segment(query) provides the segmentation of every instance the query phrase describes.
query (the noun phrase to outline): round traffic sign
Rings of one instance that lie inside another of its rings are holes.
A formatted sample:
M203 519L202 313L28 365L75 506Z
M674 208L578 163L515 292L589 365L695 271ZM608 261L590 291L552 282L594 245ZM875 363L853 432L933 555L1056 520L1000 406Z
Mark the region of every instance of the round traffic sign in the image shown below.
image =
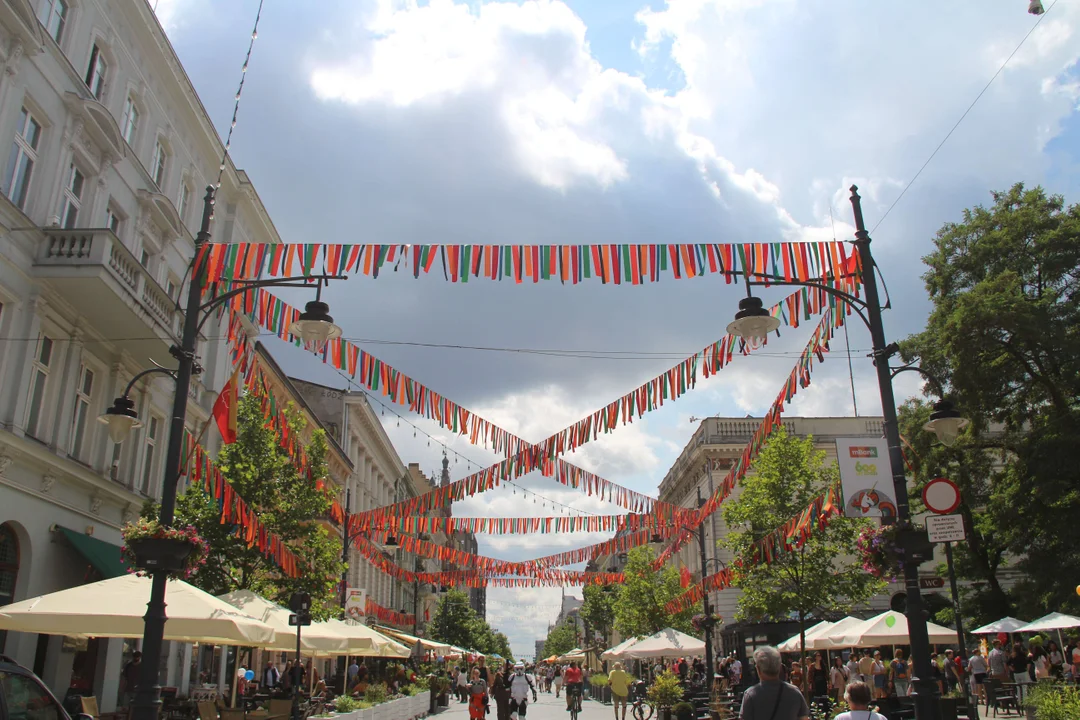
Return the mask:
M922 492L922 498L925 506L933 513L943 515L951 513L959 506L961 498L959 490L953 482L945 478L938 477L927 483Z

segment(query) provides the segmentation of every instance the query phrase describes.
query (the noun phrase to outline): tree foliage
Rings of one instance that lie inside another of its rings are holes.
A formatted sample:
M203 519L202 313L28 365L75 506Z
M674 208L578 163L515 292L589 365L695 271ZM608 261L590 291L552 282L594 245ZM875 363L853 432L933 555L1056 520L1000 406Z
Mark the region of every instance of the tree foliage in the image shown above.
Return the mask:
M613 605L615 629L625 637L650 635L669 627L693 635L697 635L692 626L693 615L700 611L700 605L692 606L676 614L669 613L665 606L684 592L677 569L670 562L658 570L653 569L655 554L650 546L640 546L630 550L624 572L624 584L618 587Z
M866 573L854 555L859 532L868 525L867 521L836 517L823 529L815 527L807 539L798 549L781 553L770 562L746 563L732 566L734 586L741 590L735 620L779 621L795 615L804 631L808 618L843 613L884 589L885 583ZM812 500L838 481L838 470L835 464L825 464L825 452L816 450L812 438L789 437L783 428L777 428L754 462L753 469L741 482L738 496L724 505L724 516L729 532L724 542L738 557L751 557L754 544L805 510Z
M194 525L211 546L208 561L190 581L210 594L217 595L239 589L247 589L285 605L293 592L302 591L311 594L314 619L326 619L337 605L337 585L344 567L341 561L341 545L318 520L329 511L331 500L307 475L299 472L272 429L266 426L260 403L254 396L248 395L240 399L237 414L237 442L224 447L217 460L220 471L240 497L257 512L259 521L272 533L279 536L300 561L300 572L296 578L288 578L255 546L249 546L238 532L238 526L222 524L218 501L196 485L189 488L177 498L176 523ZM327 443L323 432L316 429L306 450L313 477L326 477ZM290 407L285 411L295 431L302 429L303 418Z
M440 598L429 627L429 634L432 639L489 655L496 653L509 660L513 658L508 639L505 634L494 630L469 604L468 593L452 588Z
M935 472L956 477L965 493L966 513L975 531L971 542L958 545L958 566L963 576L983 584L975 590L974 606L992 620L1003 615L1038 616L1048 608L1080 611L1073 584L1059 579L1080 576L1080 452L1077 439L1080 426L1080 297L1080 205L1065 206L1063 198L1017 184L1007 192L993 193L993 206L964 210L962 222L945 224L936 235L934 251L923 259L928 269L924 278L933 306L924 331L907 339L901 347L905 358L919 357L921 366L941 379L961 412L973 422L957 451L928 451L916 425L923 410L917 403L906 409L905 436L920 450L922 481ZM999 576L1009 557L1025 579L1011 591L1002 590ZM995 453L996 467L987 472L983 453Z
M601 634L608 643L615 620L614 609L616 597L616 586L602 586L590 585L583 588L583 603L579 614L585 622L592 630Z
M550 629L544 645L544 654L546 658L553 655L560 656L575 648L578 642L578 632L576 623L572 620L562 622Z

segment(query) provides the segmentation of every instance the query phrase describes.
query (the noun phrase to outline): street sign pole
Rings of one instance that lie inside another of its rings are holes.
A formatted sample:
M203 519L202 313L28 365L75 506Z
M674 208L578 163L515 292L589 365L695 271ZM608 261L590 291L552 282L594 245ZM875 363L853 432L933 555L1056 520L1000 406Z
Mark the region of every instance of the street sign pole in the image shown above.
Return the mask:
M291 596L289 605L292 612L289 619L290 624L296 624L296 658L292 681L292 720L301 720L300 715L299 695L300 687L303 681L303 671L301 661L301 632L302 626L311 624L310 608L311 600L309 593L297 592Z
M947 564L947 568L951 592L957 636L959 655L958 660L962 662L967 659L967 655L956 576L953 561L952 542L944 542ZM969 684L966 678L962 678L964 696L968 698L968 704L971 720L979 720L978 711L978 699L971 696Z

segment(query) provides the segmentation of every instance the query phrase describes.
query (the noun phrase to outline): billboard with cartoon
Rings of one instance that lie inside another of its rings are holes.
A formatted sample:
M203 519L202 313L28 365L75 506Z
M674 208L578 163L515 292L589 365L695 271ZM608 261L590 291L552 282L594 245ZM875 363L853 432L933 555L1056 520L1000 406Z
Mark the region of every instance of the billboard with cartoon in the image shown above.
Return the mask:
M882 438L837 438L836 443L838 463L844 499L844 514L849 517L895 517L897 513L893 493L892 475L886 440Z

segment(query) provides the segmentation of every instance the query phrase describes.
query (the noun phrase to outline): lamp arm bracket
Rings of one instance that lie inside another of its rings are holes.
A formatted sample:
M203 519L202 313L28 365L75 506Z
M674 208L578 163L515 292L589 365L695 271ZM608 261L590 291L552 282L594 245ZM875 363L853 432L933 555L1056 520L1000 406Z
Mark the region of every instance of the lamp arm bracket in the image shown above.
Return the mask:
M858 315L868 329L872 326L863 311L868 307L865 301L839 289L822 283L803 281L781 281L770 279L766 281L747 281L748 286L769 286L773 285L784 286L804 287L822 290L828 294L844 300Z
M890 378L894 378L899 374L903 372L913 372L917 373L929 382L933 387L934 391L940 399L945 399L944 387L940 380L931 373L921 368L915 360L905 365L894 368L890 368Z
M157 373L165 374L176 381L176 376L175 371L159 365L155 362L154 363L155 367L144 370L136 374L128 383L123 393L123 397L129 397L131 390L138 381L145 376Z
M319 289L324 284L331 280L344 280L348 276L340 275L312 275L310 276L301 276L253 280L232 280L231 283L239 286L209 300L200 306L200 310L204 314L198 326L199 332L216 309L233 297L264 287L287 287L308 288L317 280Z

